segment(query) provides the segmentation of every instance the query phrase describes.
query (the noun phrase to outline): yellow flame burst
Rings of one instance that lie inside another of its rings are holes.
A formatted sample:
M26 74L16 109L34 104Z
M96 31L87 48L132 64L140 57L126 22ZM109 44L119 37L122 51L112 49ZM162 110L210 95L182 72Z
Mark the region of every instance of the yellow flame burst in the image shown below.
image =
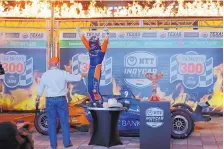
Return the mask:
M2 109L9 110L34 110L35 108L36 95L36 91L40 78L41 75L38 71L34 72L33 81L33 83L31 87L22 89L23 88L17 88L19 89L12 90L8 93L3 93L3 94L0 99L0 105L4 108ZM45 104L45 97L43 96L40 101L40 107L43 108ZM2 83L1 85L3 86L3 82L0 83Z
M223 109L223 91L222 87L223 83L223 64L220 64L220 65L214 68L214 75L217 79L215 83L213 88L213 92L210 94L206 96L206 95L200 100L204 101L209 101L209 102L214 109L221 110ZM208 98L212 97L211 98L211 99Z
M131 3L127 6L115 7L111 10L110 7L100 7L96 6L96 1L92 0L89 5L87 10L85 10L82 3L78 2L72 2L68 5L67 3L63 3L63 4L59 6L55 6L54 14L56 18L82 18L105 17L139 17L162 16L223 16L223 7L219 1L215 2L211 0L206 0L208 1L203 2L203 0L196 0L192 2L186 2L183 0L178 0L168 5L163 4L164 0L155 0L154 5L145 5L143 6L136 2ZM20 2L16 2L16 6L11 6L6 2L0 2L0 17L24 17L45 18L49 18L51 15L51 3L47 0L31 0L30 2L26 2L24 7Z
M37 87L39 83L42 73L40 73L36 71L33 76L33 84L29 87L24 89L20 88L13 90L12 90L8 93L4 93L0 94L0 107L1 105L4 110L33 110L35 109L36 93ZM70 83L67 92L68 90L68 98L69 96L71 100L70 103L72 104L76 103L86 97L85 95L73 94L72 95L72 91L75 86L71 84ZM45 95L43 95L40 100L39 108L41 109L45 108ZM0 83L1 86L4 86L2 80Z

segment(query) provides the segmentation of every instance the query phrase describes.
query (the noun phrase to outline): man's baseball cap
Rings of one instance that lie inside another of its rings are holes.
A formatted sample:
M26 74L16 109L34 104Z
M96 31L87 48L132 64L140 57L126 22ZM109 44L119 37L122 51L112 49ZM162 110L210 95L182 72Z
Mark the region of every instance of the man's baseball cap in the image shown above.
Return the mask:
M59 62L59 58L57 57L52 57L51 59L50 57L49 64L53 65L51 64L58 64Z

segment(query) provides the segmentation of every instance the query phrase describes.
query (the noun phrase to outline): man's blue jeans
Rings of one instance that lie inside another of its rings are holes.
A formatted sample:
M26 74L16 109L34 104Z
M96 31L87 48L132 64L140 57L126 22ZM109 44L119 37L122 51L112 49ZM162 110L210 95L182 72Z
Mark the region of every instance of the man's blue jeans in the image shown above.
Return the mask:
M48 134L50 139L50 143L52 148L57 148L57 144L56 123L57 116L59 118L62 130L63 142L64 146L67 146L71 144L70 137L69 116L68 118L68 105L65 97L61 96L62 97L47 97L46 103L46 107L48 122Z

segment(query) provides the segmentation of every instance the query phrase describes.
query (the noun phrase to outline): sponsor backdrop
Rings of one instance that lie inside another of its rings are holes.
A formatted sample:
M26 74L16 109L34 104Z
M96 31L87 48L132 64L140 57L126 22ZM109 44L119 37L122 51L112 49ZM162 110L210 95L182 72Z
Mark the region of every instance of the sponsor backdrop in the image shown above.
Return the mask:
M46 71L46 56L47 34L43 32L0 32L0 60L6 73L4 76L1 76L0 85L1 85L0 102L0 107L6 110L32 110L35 108L36 88L40 78L41 74Z
M107 53L103 62L103 66L101 82L101 92L104 96L110 94L119 95L122 87L126 87L130 88L136 97L140 100L147 99L151 94L151 81L144 76L144 72L164 72L164 77L158 81L158 92L162 99L170 101L172 104L177 103L184 102L195 108L199 101L210 101L211 107L205 111L214 112L221 112L222 110L223 91L222 87L223 59L223 32L213 31L147 31L145 32L110 32L110 40ZM60 48L61 68L71 73L76 74L83 72L88 73L88 69L89 59L87 51L80 40L76 33L72 32L62 32L60 35ZM85 79L69 85L69 100L78 100L77 96L87 95L86 83ZM87 39L93 35L99 36L102 42L105 35L104 33L96 32L85 32Z

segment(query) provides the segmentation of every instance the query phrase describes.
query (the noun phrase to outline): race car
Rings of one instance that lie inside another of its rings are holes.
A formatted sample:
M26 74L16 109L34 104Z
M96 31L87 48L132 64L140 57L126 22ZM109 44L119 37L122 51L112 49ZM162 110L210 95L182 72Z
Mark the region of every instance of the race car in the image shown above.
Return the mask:
M69 121L70 127L74 127L75 128L79 131L85 132L89 130L89 121L87 120L85 112L82 104L89 100L89 98L84 98L79 100L78 101L78 102L68 104L69 116ZM39 110L38 105L36 105L36 111L34 121L34 125L38 133L45 135L48 135L48 122L47 118L46 109L40 109ZM57 133L59 132L60 128L59 118L56 122L57 128Z
M140 131L139 132L140 126L140 104L141 100L137 99L135 97L130 89L124 88L126 89L121 90L121 95L103 95L103 100L106 101L110 98L116 98L123 106L127 108L127 110L121 113L118 123L118 129L121 136L138 136ZM173 125L171 133L172 138L179 139L183 139L188 137L194 130L194 123L198 121L209 121L211 120L210 116L202 115L202 109L208 107L210 104L201 105L203 106L198 105L195 111L189 106L183 103L172 105L171 110L171 116ZM74 104L69 104L69 112L70 126L74 126L78 130L83 132L91 131L91 126L92 118L90 113L87 107L89 100L89 98L87 97ZM48 131L46 112L45 110L41 111L37 110L37 113L35 117L34 124L38 132L44 135L48 135L47 129ZM60 125L58 120L57 123L57 133L60 129Z
M185 104L181 103L179 104L172 105L171 110L172 126L171 134L172 138L177 139L183 139L188 137L194 130L194 122L201 121L209 121L211 120L210 116L202 115L202 109L207 107L210 105L207 103L203 105L198 105L195 111L189 106ZM110 98L116 98L119 102L123 104L123 106L127 108L127 110L121 113L119 118L118 125L118 130L121 136L137 136L139 135L140 123L140 100L135 98L133 94L130 89L123 89L120 96L103 96L103 97L105 101ZM87 118L91 124L92 119L91 114L88 110L87 106L84 105Z

